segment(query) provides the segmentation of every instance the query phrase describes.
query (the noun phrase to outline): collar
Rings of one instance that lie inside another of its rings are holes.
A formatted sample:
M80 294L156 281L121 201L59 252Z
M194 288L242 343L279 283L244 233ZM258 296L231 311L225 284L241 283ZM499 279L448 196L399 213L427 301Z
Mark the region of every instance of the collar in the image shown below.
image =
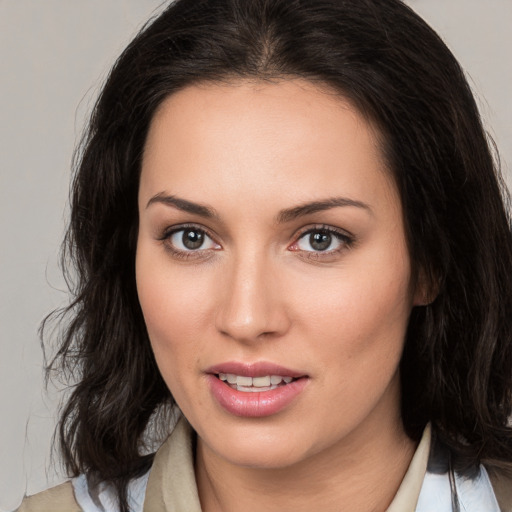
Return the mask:
M170 437L163 444L157 452L149 476L144 504L144 512L172 512L176 511L201 512L201 508L194 473L192 429L183 416L178 422ZM411 512L415 510L427 467L431 440L431 425L427 425L420 442L398 491L386 512Z
M146 491L143 512L172 512L176 511L201 512L201 508L195 479L192 440L192 430L185 418L181 417L170 436L159 449L156 453L150 473Z

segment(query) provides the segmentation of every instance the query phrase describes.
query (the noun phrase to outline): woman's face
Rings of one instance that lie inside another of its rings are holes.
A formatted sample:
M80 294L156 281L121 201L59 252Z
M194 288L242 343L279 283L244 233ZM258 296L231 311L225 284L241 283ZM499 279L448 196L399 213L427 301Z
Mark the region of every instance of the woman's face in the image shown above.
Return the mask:
M167 98L153 119L145 148L139 192L140 221L136 265L139 298L158 367L172 394L197 433L203 450L228 462L251 467L284 467L318 455L348 449L353 453L387 431L402 431L399 416L400 395L398 369L408 318L415 300L399 195L380 154L375 131L353 107L340 96L301 80L268 83L242 81L229 84L204 84L189 87Z

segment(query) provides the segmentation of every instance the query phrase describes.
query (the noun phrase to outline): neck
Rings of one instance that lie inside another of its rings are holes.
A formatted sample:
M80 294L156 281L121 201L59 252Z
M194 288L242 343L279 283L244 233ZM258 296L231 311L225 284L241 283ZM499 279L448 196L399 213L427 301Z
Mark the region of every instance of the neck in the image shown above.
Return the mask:
M316 510L327 512L345 510L356 510L360 512L382 512L387 509L397 491L411 461L415 448L414 442L409 439L398 421L391 425L380 425L378 431L364 430L343 439L338 445L285 468L264 469L238 466L213 453L199 438L196 455L196 475L203 512L233 512L241 510L249 512L293 510L297 512Z

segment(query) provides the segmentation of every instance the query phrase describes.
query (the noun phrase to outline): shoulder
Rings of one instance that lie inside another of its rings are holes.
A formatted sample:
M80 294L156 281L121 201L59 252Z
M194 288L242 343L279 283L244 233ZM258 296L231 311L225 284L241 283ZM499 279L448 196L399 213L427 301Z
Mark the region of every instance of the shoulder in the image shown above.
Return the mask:
M72 483L69 481L62 484L32 496L26 497L16 512L41 512L45 511L60 512L81 512L82 510L78 505L75 499L73 489Z

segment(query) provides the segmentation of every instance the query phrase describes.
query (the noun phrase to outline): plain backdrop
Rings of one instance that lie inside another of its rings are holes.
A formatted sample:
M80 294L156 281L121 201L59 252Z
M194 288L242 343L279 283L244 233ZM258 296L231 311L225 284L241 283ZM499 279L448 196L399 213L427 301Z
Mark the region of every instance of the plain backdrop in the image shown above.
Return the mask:
M66 288L58 266L58 253L65 226L71 156L99 87L114 60L145 20L162 8L162 0L0 0L0 333L0 511L14 510L25 493L31 494L64 480L57 460L50 460L50 448L59 396L53 387L47 395L43 390L42 353L37 331L41 321L49 311L67 302ZM476 94L487 128L501 150L503 172L512 184L512 106L511 95L512 73L512 0L408 0L409 4L435 28L462 63Z

